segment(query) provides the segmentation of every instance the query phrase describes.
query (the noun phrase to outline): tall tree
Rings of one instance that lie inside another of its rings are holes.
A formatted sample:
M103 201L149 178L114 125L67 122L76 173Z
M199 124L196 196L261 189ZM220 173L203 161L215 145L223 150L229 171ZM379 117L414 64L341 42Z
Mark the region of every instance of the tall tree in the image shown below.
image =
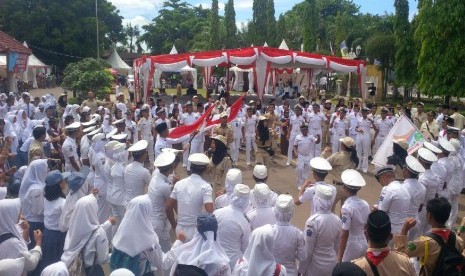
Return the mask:
M253 0L253 16L251 24L249 29L254 35L253 41L252 41L254 45L262 45L266 42L267 26L267 19L266 21L267 16L266 12L267 0Z
M237 35L236 16L234 6L234 0L228 0L226 4L225 3L224 14L224 22L226 34L225 41L225 48L235 48L236 46Z
M308 51L310 52L316 50L317 40L317 28L319 20L317 7L316 0L305 0L304 10L304 17L305 15L304 21L305 23L303 27L303 39L304 51Z
M123 31L125 36L125 40L123 44L130 53L136 52L136 48L138 40L140 35L140 31L138 26L134 26L133 27L131 23L128 23L124 29Z
M417 67L418 71L419 87L423 93L427 93L431 95L446 95L446 103L451 96L464 96L465 68L462 63L465 59L465 52L463 48L465 44L465 25L462 20L465 16L465 2L462 0L423 0L419 3L418 26L414 34L421 43Z
M214 50L219 49L220 44L219 39L219 18L218 11L219 9L218 4L218 0L212 0L212 5L210 17L210 37L210 49Z
M366 52L371 61L375 59L379 61L379 67L382 71L383 95L382 94L384 100L386 97L388 78L388 73L392 68L395 54L394 50L395 44L395 39L394 35L390 34L377 34L368 40L366 48Z
M278 39L280 42L280 37L277 37L276 28L276 20L275 15L274 0L267 0L266 4L266 8L265 12L266 16L266 39L271 46L278 46L279 44Z
M0 25L4 31L21 41L27 41L38 58L49 64L54 64L63 69L67 63L77 61L81 57L96 57L97 53L95 5L95 0L54 1L40 0L8 0L3 3L0 9ZM125 38L122 34L122 18L119 14L119 10L106 0L97 0L99 31L100 40L98 44L101 52L111 46L112 42L120 42Z
M396 0L394 3L396 13L395 14L394 26L395 44L396 48L394 68L395 72L395 83L398 85L402 85L406 87L406 90L414 85L416 73L415 62L413 34L411 28L409 20L409 5L408 0Z

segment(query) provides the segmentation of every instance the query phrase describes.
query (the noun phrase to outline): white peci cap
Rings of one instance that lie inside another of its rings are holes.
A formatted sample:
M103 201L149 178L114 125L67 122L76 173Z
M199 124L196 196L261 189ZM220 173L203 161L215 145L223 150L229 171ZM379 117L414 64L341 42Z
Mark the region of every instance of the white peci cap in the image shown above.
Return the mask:
M320 198L326 200L331 200L333 196L333 192L331 188L329 186L323 185L317 185L315 189L315 195Z
M75 130L79 128L80 128L81 124L80 122L75 122L65 127L66 130Z
M120 143L117 141L110 141L106 144L105 145L105 149L108 150L113 150L113 147L118 144Z
M172 152L162 152L162 153L158 155L154 162L154 166L157 167L163 167L167 166L171 164L175 161L176 157L176 155Z
M141 140L131 146L128 150L130 152L138 152L146 149L148 145L148 142L145 140Z
M253 170L253 176L254 176L259 179L263 179L267 178L268 174L268 170L266 166L264 165L259 165L261 164L255 166Z
M119 124L124 124L125 123L125 119L120 119L113 122L114 125Z
M379 176L384 173L387 172L392 172L394 171L396 167L393 165L385 165L383 166L377 167L373 172L375 176Z
M95 135L92 138L92 142L101 141L101 140L105 139L105 134L101 133L99 133Z
M453 145L447 140L443 138L440 138L439 141L439 147L442 151L451 153L455 152L455 149Z
M89 133L88 132L88 136L91 136L96 134L102 131L102 128L97 128L99 129L96 129L92 131Z
M118 130L115 128L113 129L109 132L106 134L106 138L109 139L113 137L117 132Z
M228 170L225 177L225 182L229 184L234 185L238 184L242 182L242 171L236 168L232 168Z
M416 174L419 174L425 172L425 170L421 163L418 160L418 159L413 156L409 155L410 156L407 156L405 161L406 163L407 169Z
M313 170L321 172L327 172L333 169L330 163L325 159L321 157L315 157L310 160L310 165L313 169Z
M126 140L128 138L128 134L126 133L119 133L121 134L116 134L111 137L111 139L116 140Z
M347 186L351 187L358 188L362 187L366 185L366 182L362 175L357 171L353 169L345 169L341 175L341 179L343 183Z
M96 128L95 126L91 126L89 127L88 127L84 129L83 130L84 133L87 134L95 130Z
M432 152L432 153L437 154L442 152L443 151L431 143L425 141L423 144L424 147Z
M269 194L270 196L271 191L268 185L263 183L259 183L254 186L254 192L253 190L254 197L258 199L259 200L265 200L269 199Z
M195 165L206 165L210 163L210 160L207 155L206 155L202 153L194 153L189 156L188 161Z
M275 209L282 212L288 212L293 211L295 207L294 200L292 196L287 194L282 194L278 196L278 197L275 204Z
M239 184L235 185L233 193L234 195L240 198L249 198L250 196L250 188L246 185L242 184Z
M116 144L112 147L114 155L115 154L121 152L125 150L126 150L126 144L124 143L120 143Z
M170 152L176 154L177 154L183 151L181 150L170 148L163 148L162 150L161 148L161 152Z
M418 151L418 155L419 159L424 161L427 163L432 163L437 161L438 159L436 155L433 152L426 148L420 148Z
M461 144L459 140L454 138L452 139L449 140L449 141L453 146L455 150L455 152L459 152L461 149Z
M92 119L93 120L89 120L91 121L81 123L82 126L84 127L88 127L93 125L97 122L96 121Z

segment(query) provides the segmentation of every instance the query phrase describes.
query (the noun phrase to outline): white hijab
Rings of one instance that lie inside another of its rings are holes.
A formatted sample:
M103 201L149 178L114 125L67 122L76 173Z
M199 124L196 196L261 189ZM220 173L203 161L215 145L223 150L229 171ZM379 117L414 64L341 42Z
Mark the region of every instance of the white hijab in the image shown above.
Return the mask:
M63 122L68 114L69 116L71 112L72 105L70 105L68 104L65 108L65 110L62 117L63 117Z
M0 234L9 233L13 234L17 238L21 241L21 244L24 250L27 251L27 247L25 242L17 226L19 216L21 208L20 200L16 198L17 199L8 199L0 200Z
M73 117L75 121L75 122L79 122L80 120L80 116L78 112L77 111L78 108L80 108L80 106L76 104L74 104L71 106L70 113Z
M248 210L250 205L249 198L250 197L243 198L245 197L239 197L234 194L233 193L230 197L229 205L234 206L234 207L239 209L244 215Z
M129 270L124 268L119 268L121 269L117 269L112 272L111 272L110 276L135 276L135 274Z
M25 265L25 259L26 258L22 257L21 258L11 259L6 259L0 260L0 275L22 275Z
M268 275L273 275L276 268L276 263L273 256L272 252L274 243L274 233L271 225L270 224L257 228L252 232L250 239L249 244L244 254L243 258L248 265L247 270L247 276Z
M70 275L65 263L61 261L59 261L48 266L42 271L41 276L68 276Z
M22 117L22 116L25 111L21 109L20 109L16 115L16 126L22 129L24 129L27 125L29 119L27 117L25 121Z
M68 268L91 237L93 233L100 225L97 214L98 210L97 200L94 195L91 194L81 198L77 201L69 222L69 229L66 236L64 247L64 252L61 258Z
M208 275L214 275L218 267L223 266L227 266L229 270L229 258L224 251L220 244L219 240L214 241L214 232L210 231L204 233L207 238L205 241L198 231L197 231L191 241L177 247L172 250L176 258L177 264L192 265L199 267L206 271Z
M48 171L47 163L47 159L38 159L31 162L27 168L23 178L21 184L19 192L19 197L22 203L28 191L32 186L36 186L42 190L45 186L45 179L47 175Z
M127 164L128 160L128 152L125 150L117 153L115 153L113 155L113 160L115 163L111 168L111 174L110 172L111 177L116 177L114 176L120 177L124 175L124 169L125 169L124 165Z
M117 249L127 254L132 257L150 248L154 245L158 245L158 238L153 229L153 227L149 220L152 212L152 204L148 196L149 195L142 195L131 199L124 217L112 241L113 246Z
M312 202L313 206L313 210L314 210L318 213L324 213L331 212L331 210L334 200L328 200L321 198L316 194L315 195Z

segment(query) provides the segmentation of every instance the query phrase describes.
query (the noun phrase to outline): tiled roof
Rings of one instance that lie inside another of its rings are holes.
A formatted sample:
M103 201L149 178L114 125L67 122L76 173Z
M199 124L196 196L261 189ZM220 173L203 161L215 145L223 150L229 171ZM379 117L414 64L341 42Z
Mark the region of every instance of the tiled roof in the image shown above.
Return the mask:
M5 33L1 31L0 32L0 53L4 54L8 52L14 52L26 54L31 54L32 52L29 48L25 47L22 43L16 40L12 37Z

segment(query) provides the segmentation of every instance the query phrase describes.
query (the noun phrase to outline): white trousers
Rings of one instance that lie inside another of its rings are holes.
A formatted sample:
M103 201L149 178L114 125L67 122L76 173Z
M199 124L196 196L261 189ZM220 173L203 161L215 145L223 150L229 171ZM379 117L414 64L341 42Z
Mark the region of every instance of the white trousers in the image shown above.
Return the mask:
M371 154L371 143L370 134L368 133L363 133L365 134L358 133L356 141L356 145L357 155L359 159L359 163L358 168L359 169L366 173L368 170L368 158Z
M246 141L246 161L248 165L250 163L251 155L250 153L252 147L253 148L255 153L257 152L257 146L255 141L255 137L247 137L247 136L245 137Z
M169 223L166 221L155 221L154 223L153 221L153 226L154 230L158 237L160 246L162 251L166 254L171 248L171 243L170 234L169 232L171 228Z
M231 144L230 153L231 151L231 157L234 163L238 162L239 156L239 152L241 144L241 139L240 137L238 138L234 138L234 139Z
M111 214L111 207L110 203L106 200L106 195L99 195L97 199L98 207L98 215L99 223L102 224L108 220Z
M178 224L176 228L176 236L178 235L181 230L185 235L186 236L186 240L185 243L191 241L194 236L194 235L197 230L197 229L196 225L187 226Z
M290 163L292 159L293 155L293 151L295 139L296 137L299 133L297 132L291 132L289 136L288 154L288 158L287 163Z
M452 209L451 207L451 212L449 218L449 220L447 221L447 225L451 230L456 224L457 217L458 211L458 204L459 194L450 194L450 202Z
M323 141L322 132L321 128L318 130L312 130L312 132L310 134L314 136L316 138L318 134L320 136L320 140L319 144L314 144L314 146L310 154L312 159L314 157L319 157L321 154Z
M308 156L298 155L297 160L296 170L297 180L297 185L300 190L300 186L301 187L305 180L309 178L310 172L310 165L309 163L312 157Z
M124 216L126 209L124 205L119 205L111 204L110 202L111 210L111 215L116 218L116 223L112 228L113 236L115 235Z
M349 239L348 239L342 260L344 262L348 262L355 259L359 258L365 255L368 247L366 238L363 233L358 235L349 234Z
M373 157L377 152L380 147L384 141L386 137L387 136L382 136L378 135L375 139L375 141L372 152Z
M334 132L331 138L331 142L332 148L331 146L332 152L333 154L337 152L339 152L340 148L340 143L342 143L338 140L345 137L345 134L341 134L336 132L335 134Z

